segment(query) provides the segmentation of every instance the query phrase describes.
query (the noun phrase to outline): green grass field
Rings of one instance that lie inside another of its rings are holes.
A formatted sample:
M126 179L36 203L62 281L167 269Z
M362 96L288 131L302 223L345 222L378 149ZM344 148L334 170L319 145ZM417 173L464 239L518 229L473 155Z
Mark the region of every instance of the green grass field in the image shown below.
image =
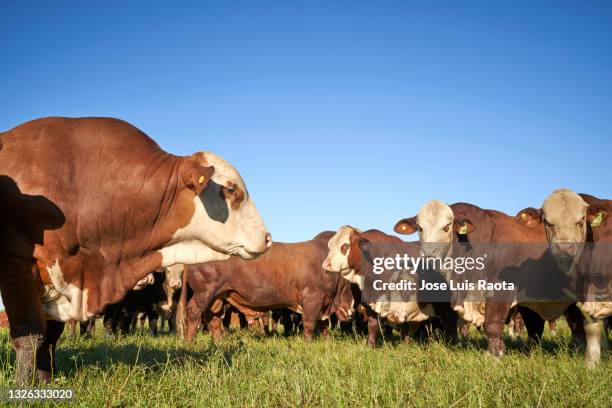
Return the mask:
M100 328L93 339L62 337L57 356L58 369L54 386L75 388L77 398L69 404L85 407L214 406L266 406L279 407L331 406L350 407L382 406L397 407L406 406L427 407L448 406L509 407L612 407L612 364L608 356L596 370L585 369L582 355L574 355L566 348L569 338L567 327L560 321L558 337L546 333L541 347L526 351L524 338L510 342L508 353L500 362L484 354L485 339L476 331L454 348L434 341L424 344L402 344L395 338L384 342L377 350L367 349L362 338L345 337L335 331L329 340L319 339L309 344L296 336L286 339L280 336L266 338L254 331L234 331L218 344L207 334L199 334L194 344L185 344L174 336L162 335L156 338L141 334L109 340L103 337ZM1 331L0 385L4 387L11 383L13 355L7 331Z

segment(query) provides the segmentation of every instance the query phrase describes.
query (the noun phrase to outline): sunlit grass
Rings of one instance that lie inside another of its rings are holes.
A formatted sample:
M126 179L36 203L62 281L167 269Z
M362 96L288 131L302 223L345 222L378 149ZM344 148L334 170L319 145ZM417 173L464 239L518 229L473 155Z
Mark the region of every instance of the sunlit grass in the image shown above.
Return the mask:
M235 331L218 343L213 342L210 335L199 334L194 344L186 344L170 334L154 338L141 334L108 340L98 331L93 339L62 337L57 356L58 369L54 386L75 388L77 398L72 404L89 407L192 406L391 406L439 406L602 407L612 406L612 367L609 357L595 370L586 370L582 355L574 355L567 348L569 334L566 325L560 324L558 337L545 336L542 347L529 349L522 338L511 342L507 354L500 362L484 354L483 336L476 331L454 348L437 342L404 344L394 337L375 350L366 347L362 338L348 337L334 331L331 339L306 343L299 335L286 339L280 336L266 338L253 331ZM9 386L12 376L12 354L8 335L4 330L0 335L0 386Z

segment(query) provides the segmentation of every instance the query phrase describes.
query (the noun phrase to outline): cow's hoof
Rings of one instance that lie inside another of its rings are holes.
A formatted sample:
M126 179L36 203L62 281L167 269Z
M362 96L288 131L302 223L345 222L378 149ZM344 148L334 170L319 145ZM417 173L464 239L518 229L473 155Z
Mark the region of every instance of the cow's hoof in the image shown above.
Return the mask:
M492 356L499 359L500 358L505 354L505 346L502 339L492 339L494 340L489 340L488 353Z
M596 357L593 357L587 356L585 360L587 370L588 369L594 369L598 367L600 359Z
M52 377L50 372L48 371L40 370L40 368L37 372L38 380L40 384L50 384L52 381Z

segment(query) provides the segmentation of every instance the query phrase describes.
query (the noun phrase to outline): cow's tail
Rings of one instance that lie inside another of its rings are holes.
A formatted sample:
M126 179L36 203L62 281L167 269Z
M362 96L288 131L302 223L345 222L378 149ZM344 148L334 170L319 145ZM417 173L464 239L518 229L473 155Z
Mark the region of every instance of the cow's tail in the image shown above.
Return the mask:
M181 292L176 312L176 330L179 337L184 340L186 339L187 321L186 317L187 291L187 267L185 264L183 267Z

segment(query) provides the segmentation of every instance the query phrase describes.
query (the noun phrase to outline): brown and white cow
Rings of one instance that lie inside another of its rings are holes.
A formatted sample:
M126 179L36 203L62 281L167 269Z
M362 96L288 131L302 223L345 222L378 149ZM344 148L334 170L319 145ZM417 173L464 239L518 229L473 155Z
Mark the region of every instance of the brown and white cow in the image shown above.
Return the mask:
M486 266L488 278L494 280L510 271L518 277L524 277L533 272L556 268L549 257L540 261L546 249L546 238L543 227L526 225L526 216L520 214L516 218L495 210L487 210L468 203L457 203L450 206L438 200L432 200L424 205L416 216L401 220L395 225L394 230L401 234L411 234L418 231L424 256L447 257L465 255L466 253L456 254L452 252L465 248L476 256L481 251L492 251ZM475 290L467 293L460 291L454 299L454 308L463 319L478 326L485 326L489 350L495 356L504 355L505 347L502 337L505 322L512 307L516 305L515 296L487 301L487 292ZM551 320L559 317L571 303L563 302L536 302L529 304L519 303L519 309L524 320L530 338L537 341L542 334L545 320Z
M161 318L161 331L163 331L165 323L168 323L169 330L173 332L174 324L174 319L182 286L182 276L184 268L184 264L177 264L166 268L165 269L165 278L163 284L163 290L165 294L165 299L155 305L155 309L159 314Z
M311 240L297 243L275 243L266 253L255 260L247 262L238 258L189 266L185 270L188 285L194 292L187 305L188 322L186 339L191 342L197 331L197 325L203 312L209 311L220 316L222 309L222 300L229 303L248 317L254 318L275 309L287 309L302 314L305 339L309 340L313 338L316 324L326 320L340 308L348 315L352 305L343 305L341 301L346 293L343 289L349 283L337 276L332 276L324 272L321 266L327 252L327 243L334 232L322 232ZM221 324L219 318L209 325L213 334Z
M601 358L601 338L605 333L603 319L612 315L612 223L610 219L612 215L612 201L598 198L585 194L578 194L568 189L559 189L548 195L540 210L531 208L522 211L528 214L524 220L531 226L545 229L551 252L561 268L569 275L575 274L578 280L583 281L578 305L585 317L584 327L587 345L585 356L587 367L595 367Z
M233 255L252 260L271 246L271 239L238 171L221 157L209 152L200 152L184 157L169 154L143 132L124 121L110 118L70 118L50 117L25 123L0 135L0 287L11 325L11 335L16 352L17 378L20 383L30 382L35 351L49 332L37 362L42 380L50 379L50 356L46 351L68 319L85 320L102 311L105 305L118 301L141 279L153 270L179 263L194 263L225 259Z
M438 316L442 318L444 329L444 334L447 339L453 341L456 336L456 315L442 304L420 304L417 299L405 299L398 296L399 292L382 294L378 297L367 285L367 275L371 273L372 259L379 258L394 257L400 253L416 257L419 252L419 243L406 243L396 237L388 235L378 230L370 230L363 232L356 228L346 225L340 228L328 243L328 253L323 263L323 268L330 273L338 273L345 279L359 286L362 308L367 317L368 333L368 345L375 348L379 329L379 317L398 327L403 334L408 333L407 328L415 329L417 325L433 316ZM381 281L389 282L404 279L417 281L416 275L411 275L409 270L401 271L386 271L378 275Z

